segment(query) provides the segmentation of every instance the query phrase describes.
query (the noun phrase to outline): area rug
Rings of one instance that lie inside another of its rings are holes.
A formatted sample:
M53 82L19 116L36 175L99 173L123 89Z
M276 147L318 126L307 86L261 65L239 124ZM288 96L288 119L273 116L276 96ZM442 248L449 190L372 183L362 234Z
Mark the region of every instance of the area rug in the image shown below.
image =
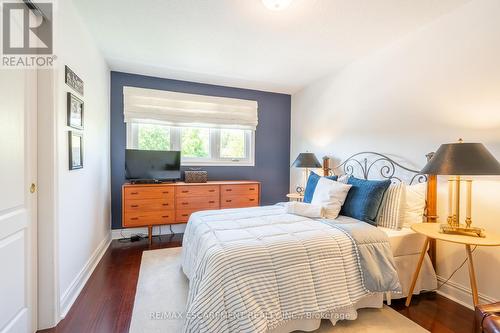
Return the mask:
M158 333L181 332L183 324L182 314L185 310L189 282L181 270L181 248L168 248L166 249L147 251L143 252L130 329L130 333ZM319 333L382 332L427 332L426 330L389 307L385 306L380 309L358 309L358 318L354 321L340 321L334 327L328 320L323 320L320 328L314 332Z

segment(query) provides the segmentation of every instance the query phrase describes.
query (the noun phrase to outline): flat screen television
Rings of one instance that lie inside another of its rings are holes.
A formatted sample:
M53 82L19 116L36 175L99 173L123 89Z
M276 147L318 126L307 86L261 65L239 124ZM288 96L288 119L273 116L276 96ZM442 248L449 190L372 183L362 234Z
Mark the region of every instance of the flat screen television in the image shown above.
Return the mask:
M126 173L126 179L134 181L173 181L181 179L180 163L181 157L180 151L154 151L146 150L126 149L126 161L125 165Z

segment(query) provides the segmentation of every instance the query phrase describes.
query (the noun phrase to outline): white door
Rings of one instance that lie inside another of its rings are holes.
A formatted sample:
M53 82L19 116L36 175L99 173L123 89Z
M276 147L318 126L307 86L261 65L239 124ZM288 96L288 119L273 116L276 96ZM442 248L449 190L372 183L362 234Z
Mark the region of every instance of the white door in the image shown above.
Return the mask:
M0 333L20 333L36 331L36 227L36 72L32 70L14 69L0 69Z

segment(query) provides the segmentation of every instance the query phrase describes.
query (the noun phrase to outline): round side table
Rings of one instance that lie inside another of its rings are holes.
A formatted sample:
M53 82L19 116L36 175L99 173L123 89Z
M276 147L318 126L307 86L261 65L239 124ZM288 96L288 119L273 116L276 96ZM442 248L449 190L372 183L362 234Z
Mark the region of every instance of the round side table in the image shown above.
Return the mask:
M406 302L407 308L410 304L413 292L427 249L430 239L434 239L442 241L456 243L465 245L465 249L467 254L468 259L469 275L474 306L478 305L478 293L475 273L471 246L500 246L500 235L486 231L486 237L478 237L452 234L440 233L440 223L419 223L411 225L411 229L416 232L426 236L426 240L422 249L416 269L413 276Z

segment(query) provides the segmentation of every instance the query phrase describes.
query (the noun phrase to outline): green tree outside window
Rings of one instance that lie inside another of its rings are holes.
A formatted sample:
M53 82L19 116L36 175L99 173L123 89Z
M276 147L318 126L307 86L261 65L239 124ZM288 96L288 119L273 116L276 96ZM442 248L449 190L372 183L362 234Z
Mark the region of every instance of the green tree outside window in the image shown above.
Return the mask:
M210 155L209 144L210 140L209 139L210 133L209 129L203 128L182 128L181 133L181 146L182 156L186 157L203 158L208 158Z
M220 133L220 154L222 158L245 158L245 132L242 130L222 129Z
M138 149L149 150L170 150L170 129L167 127L159 125L150 125L140 124L138 128Z

